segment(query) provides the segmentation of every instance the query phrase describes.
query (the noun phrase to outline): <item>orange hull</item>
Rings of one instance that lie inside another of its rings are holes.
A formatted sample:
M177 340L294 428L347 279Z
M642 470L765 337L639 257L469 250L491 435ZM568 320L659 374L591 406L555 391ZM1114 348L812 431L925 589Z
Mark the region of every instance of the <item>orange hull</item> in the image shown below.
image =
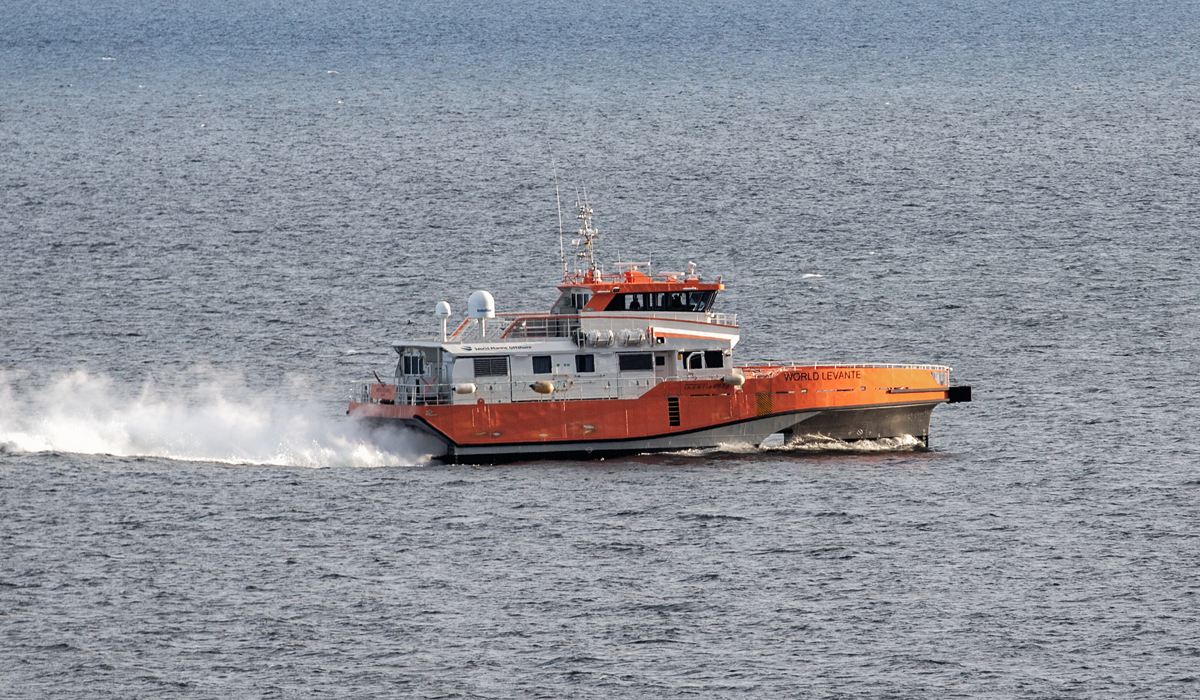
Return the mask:
M916 437L927 437L929 411L940 402L970 399L956 394L963 390L939 384L928 368L903 367L831 366L783 367L740 367L746 383L738 388L718 380L665 381L635 400L550 400L456 405L395 405L386 398L391 385L374 385L369 403L351 403L350 415L375 419L397 419L426 430L448 444L448 455L471 455L488 462L489 448L499 448L509 458L534 458L550 448L593 453L587 446L609 444L624 446L623 452L671 448L670 436L712 432L711 447L730 442L760 441L761 432L803 431L804 422L788 428L789 418L871 408L873 416L885 416L889 408L918 407L924 412L924 431ZM867 420L861 428L830 437L897 437ZM753 429L713 431L721 426L753 425ZM694 446L705 445L703 437Z

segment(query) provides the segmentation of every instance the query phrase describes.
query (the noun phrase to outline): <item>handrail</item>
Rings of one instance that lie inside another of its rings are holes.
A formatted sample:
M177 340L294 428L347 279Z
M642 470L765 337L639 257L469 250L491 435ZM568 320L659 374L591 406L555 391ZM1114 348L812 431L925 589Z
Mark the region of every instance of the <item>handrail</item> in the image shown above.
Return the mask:
M414 405L429 406L473 403L479 399L489 400L493 402L515 403L573 400L634 399L641 396L667 379L655 376L604 378L590 378L577 375L536 375L531 379L527 378L515 380L511 377L479 377L474 380L475 392L467 394L455 394L455 383L440 382L418 387L405 385L384 384L394 389L392 402L399 405ZM371 384L359 384L352 398L358 403L382 403L380 399L372 396ZM552 381L556 389L550 394L537 393L530 385L539 381Z
M402 405L442 405L472 403L481 398L493 402L513 403L573 400L631 399L639 397L665 381L702 381L719 380L720 376L699 376L688 370L685 375L673 377L648 376L589 377L578 374L535 375L519 379L508 376L474 378L475 391L469 394L455 394L455 387L460 385L450 382L432 382L418 386L388 383L383 386L395 387L394 403ZM751 379L769 377L783 370L798 368L830 369L901 369L952 372L949 366L882 363L797 363L793 362L762 366L736 366L732 369ZM380 403L379 399L372 396L371 384L359 384L352 398L359 403ZM537 393L532 387L533 383L550 380L556 387L550 394ZM918 390L924 392L945 391L947 384L934 388Z
M497 314L497 319L502 318L509 323L495 322L487 329L486 339L479 331L481 325L478 319L464 319L449 337L448 342L480 341L485 339L508 340L539 338L570 338L585 325L618 327L629 324L613 323L617 321L634 321L667 323L683 323L699 325L720 325L736 329L737 315L714 312L655 312L651 315L643 314L613 314L598 312L594 314Z
M904 369L953 372L951 367L941 365L921 364L871 363L837 363L779 362L770 364L737 366L737 369L759 373L766 373L773 372L783 369L807 368L820 369Z
M548 316L546 317L519 317L509 325L502 337L509 339L549 338L570 338L574 332L580 330L581 324L577 316Z

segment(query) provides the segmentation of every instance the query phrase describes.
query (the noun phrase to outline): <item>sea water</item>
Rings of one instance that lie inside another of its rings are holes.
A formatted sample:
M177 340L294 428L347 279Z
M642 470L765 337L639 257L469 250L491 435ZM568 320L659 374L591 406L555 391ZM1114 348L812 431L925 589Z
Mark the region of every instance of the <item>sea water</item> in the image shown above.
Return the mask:
M141 2L24 3L0 16L0 697L80 697L1195 697L1200 659L1200 452L1195 445L1200 315L1195 236L1200 219L1200 41L1196 2L777 2L713 3ZM702 451L586 463L540 462L488 468L437 465L413 436L371 442L344 413L353 384L393 372L392 340L435 333L434 303L446 299L459 315L471 290L491 290L501 311L549 308L560 268L557 174L569 252L577 196L595 208L601 256L724 277L719 310L738 314L743 333L736 361L947 363L976 400L934 410L929 452L904 441L815 450Z

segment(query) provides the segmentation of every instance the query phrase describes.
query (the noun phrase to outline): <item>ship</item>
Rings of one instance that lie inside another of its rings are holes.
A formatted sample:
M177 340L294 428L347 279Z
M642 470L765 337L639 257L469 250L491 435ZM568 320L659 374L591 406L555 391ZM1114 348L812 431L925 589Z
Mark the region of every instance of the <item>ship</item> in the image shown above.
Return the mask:
M393 376L357 385L347 413L377 430L401 426L423 433L435 447L432 458L447 463L487 464L548 459L594 459L688 450L757 448L767 442L786 445L906 438L919 449L928 449L931 414L937 404L971 401L971 387L950 384L951 367L934 364L785 363L738 365L734 358L740 335L736 315L716 310L717 297L726 288L721 276L706 282L690 261L681 272L653 272L649 262L617 262L609 272L596 261L597 232L590 204L577 203L581 226L575 239L574 266L565 263L560 222L560 257L564 262L558 297L547 312L497 313L493 295L480 289L469 296L466 317L450 332L451 305L439 301L434 316L441 321L441 336L394 342L397 363Z

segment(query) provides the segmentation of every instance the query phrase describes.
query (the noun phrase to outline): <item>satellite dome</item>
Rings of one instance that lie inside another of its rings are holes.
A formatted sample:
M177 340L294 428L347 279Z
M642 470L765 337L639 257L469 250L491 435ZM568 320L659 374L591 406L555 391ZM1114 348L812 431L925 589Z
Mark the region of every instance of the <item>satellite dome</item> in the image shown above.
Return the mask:
M472 293L468 300L468 317L473 318L482 319L495 317L495 304L493 296L487 291L480 290Z

